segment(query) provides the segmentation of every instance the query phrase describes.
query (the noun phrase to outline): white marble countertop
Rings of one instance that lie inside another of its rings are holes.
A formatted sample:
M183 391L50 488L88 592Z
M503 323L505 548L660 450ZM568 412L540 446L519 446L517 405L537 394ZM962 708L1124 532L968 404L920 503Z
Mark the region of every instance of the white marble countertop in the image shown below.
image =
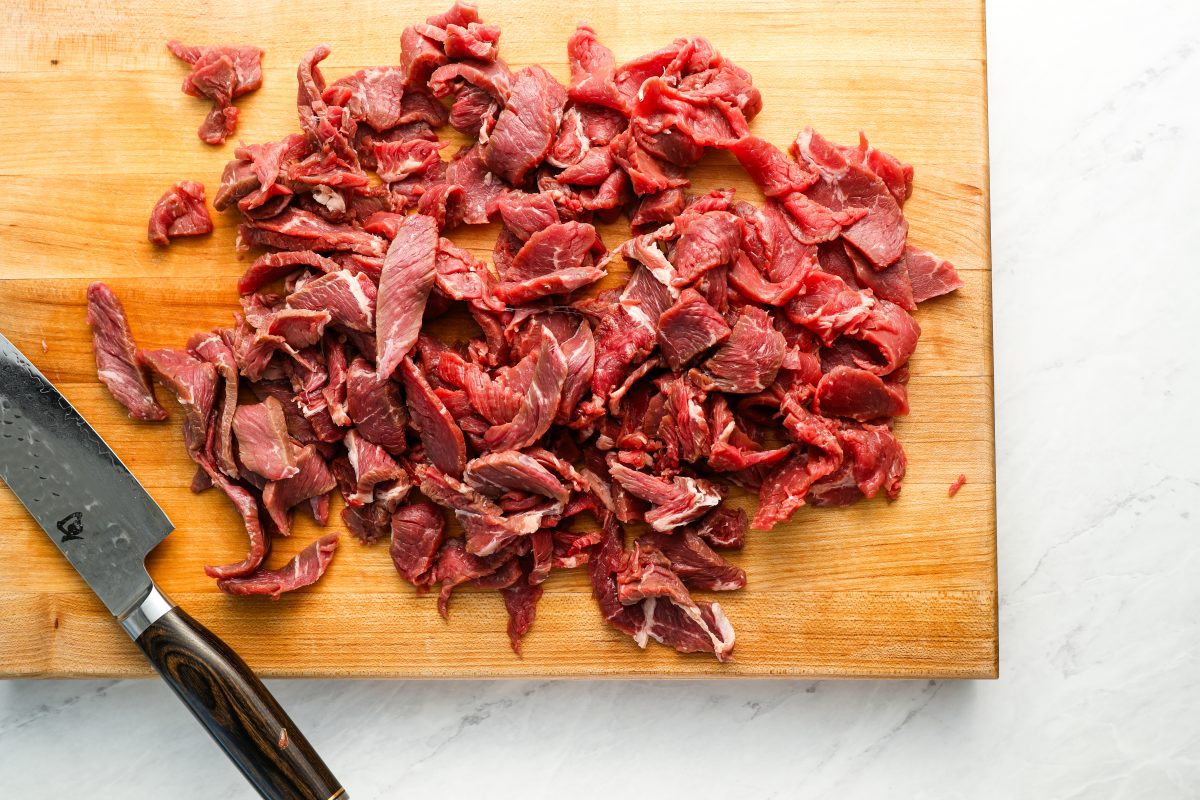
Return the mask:
M398 797L546 797L567 790L576 798L623 796L910 798L1192 798L1200 796L1200 462L1200 357L1196 356L1200 264L1187 243L1198 228L1195 192L1200 169L1200 7L1195 0L1146 0L1140 3L994 0L988 14L998 429L1001 676L998 682L640 682L492 683L276 681L271 687L358 800ZM37 798L242 798L252 794L160 681L0 682L0 788L6 796Z

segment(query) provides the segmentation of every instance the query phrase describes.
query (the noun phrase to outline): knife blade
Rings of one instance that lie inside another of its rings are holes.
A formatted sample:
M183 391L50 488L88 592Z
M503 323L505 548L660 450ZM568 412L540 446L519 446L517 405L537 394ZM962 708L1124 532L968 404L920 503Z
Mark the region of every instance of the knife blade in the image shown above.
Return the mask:
M263 798L270 800L349 800L345 791L269 691L231 648L174 604L156 587L144 565L145 556L174 529L168 517L100 436L50 382L7 338L0 334L0 477L132 638L157 671Z
M169 518L90 425L16 347L0 335L0 477L114 616L123 619L150 591L152 583L144 564L145 556L174 529Z

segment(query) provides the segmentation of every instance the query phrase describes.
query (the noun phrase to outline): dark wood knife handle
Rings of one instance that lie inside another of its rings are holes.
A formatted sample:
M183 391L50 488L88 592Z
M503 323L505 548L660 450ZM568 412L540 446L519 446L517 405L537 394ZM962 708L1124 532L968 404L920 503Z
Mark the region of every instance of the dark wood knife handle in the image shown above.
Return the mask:
M345 791L269 691L232 648L176 606L148 626L135 640L153 666L260 794L270 800L346 800Z

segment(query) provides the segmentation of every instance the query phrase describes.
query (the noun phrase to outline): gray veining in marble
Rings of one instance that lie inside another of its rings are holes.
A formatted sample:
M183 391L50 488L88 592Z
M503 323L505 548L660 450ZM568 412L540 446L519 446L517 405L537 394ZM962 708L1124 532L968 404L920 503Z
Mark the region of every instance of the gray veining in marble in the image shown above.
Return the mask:
M1195 426L1200 384L1196 186L1200 175L1200 4L1193 0L1130 3L994 0L988 13L993 219L1002 664L999 682L448 683L277 681L272 686L357 800L399 797L616 797L879 798L1192 798L1200 796L1200 436ZM0 790L34 798L248 798L241 780L163 686L155 682L0 682Z

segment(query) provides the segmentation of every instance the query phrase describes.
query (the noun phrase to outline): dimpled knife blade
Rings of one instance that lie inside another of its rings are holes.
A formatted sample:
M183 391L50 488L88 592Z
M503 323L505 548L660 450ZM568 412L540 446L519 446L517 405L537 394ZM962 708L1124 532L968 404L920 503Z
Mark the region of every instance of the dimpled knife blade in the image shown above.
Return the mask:
M123 617L153 586L144 565L144 557L174 529L171 521L103 440L61 394L7 339L0 335L0 477L114 616Z

